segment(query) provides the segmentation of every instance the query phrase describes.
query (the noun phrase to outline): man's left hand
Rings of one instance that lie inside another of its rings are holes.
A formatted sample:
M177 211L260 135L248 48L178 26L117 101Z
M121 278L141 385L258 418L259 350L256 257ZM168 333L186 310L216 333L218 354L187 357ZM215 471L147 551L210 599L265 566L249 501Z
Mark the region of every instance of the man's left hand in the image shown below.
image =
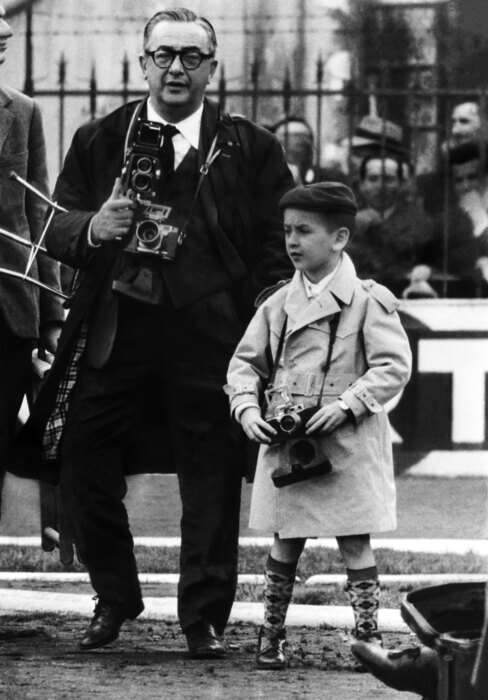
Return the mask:
M44 325L40 332L39 347L44 350L54 355L56 351L61 331L61 326L57 323L51 323Z
M332 432L347 420L348 416L345 410L341 408L337 401L333 402L320 408L307 422L305 428L306 435L318 432L326 434Z

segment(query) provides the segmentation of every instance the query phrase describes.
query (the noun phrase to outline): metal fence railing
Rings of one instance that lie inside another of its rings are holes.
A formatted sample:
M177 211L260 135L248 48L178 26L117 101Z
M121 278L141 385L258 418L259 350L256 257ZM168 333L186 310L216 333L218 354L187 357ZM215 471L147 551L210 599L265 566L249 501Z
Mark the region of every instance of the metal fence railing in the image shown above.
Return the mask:
M405 159L410 161L413 172L435 170L442 161L442 146L449 134L451 113L454 106L463 101L477 101L480 107L480 113L486 113L488 90L438 89L423 89L363 88L353 83L345 84L342 89L332 90L325 86L323 61L319 59L316 64L314 86L308 88L293 85L288 70L284 74L281 81L270 81L256 60L250 67L247 83L237 87L229 86L224 69L220 70L216 87L207 93L219 102L222 108L242 113L259 123L269 123L269 114L279 115L281 119L291 115L305 117L314 132L314 164L319 167L323 161L324 147L330 139L328 119L333 111L340 126L342 143L347 154L346 170L352 173L351 146L360 119L374 107L384 128L379 140L387 151L387 121L391 113L398 114L399 100L403 105L404 120L402 124ZM71 101L78 105L79 122L98 117L107 100L120 104L147 94L143 89L135 89L131 86L128 57L122 58L120 84L110 89L99 87L96 66L92 68L90 80L86 88L76 89L69 87L66 61L63 54L58 62L58 85L51 89L38 89L30 76L28 88L33 96L50 105L51 115L56 114L49 124L51 145L56 141L56 169L61 167L74 127L72 115L67 129L67 122ZM448 215L450 191L447 174L442 183L445 215L443 220L444 272L446 279L449 273L447 262L450 236ZM271 83L277 87L267 87Z

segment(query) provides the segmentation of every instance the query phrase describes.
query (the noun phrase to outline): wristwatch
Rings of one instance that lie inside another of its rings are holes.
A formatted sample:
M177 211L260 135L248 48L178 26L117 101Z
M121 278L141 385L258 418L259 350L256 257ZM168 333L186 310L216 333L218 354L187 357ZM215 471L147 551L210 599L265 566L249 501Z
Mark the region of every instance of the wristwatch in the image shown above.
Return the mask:
M354 414L353 412L348 406L343 399L339 398L338 397L337 402L340 408L346 413L348 418L350 419L354 419Z

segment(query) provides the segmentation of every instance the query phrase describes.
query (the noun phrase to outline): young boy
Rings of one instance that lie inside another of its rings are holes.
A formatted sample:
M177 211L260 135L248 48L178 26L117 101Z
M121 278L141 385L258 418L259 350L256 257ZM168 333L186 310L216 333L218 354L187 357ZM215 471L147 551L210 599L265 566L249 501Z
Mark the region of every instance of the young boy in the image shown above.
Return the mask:
M230 396L231 411L250 439L261 444L251 502L250 527L274 533L274 542L266 564L264 600L265 612L256 661L259 668L283 668L287 662L284 652L285 619L294 584L297 563L307 537L335 536L347 569L347 589L354 614L356 639L380 639L377 622L380 590L374 556L370 543L370 533L393 530L396 526L395 493L389 424L383 405L400 391L409 379L411 364L409 343L396 312L397 300L384 286L358 279L351 260L344 250L353 231L357 206L351 190L341 183L323 182L294 188L281 198L287 251L297 271L290 282L273 291L260 306L240 342L229 365L227 391ZM265 388L267 397L261 410Z

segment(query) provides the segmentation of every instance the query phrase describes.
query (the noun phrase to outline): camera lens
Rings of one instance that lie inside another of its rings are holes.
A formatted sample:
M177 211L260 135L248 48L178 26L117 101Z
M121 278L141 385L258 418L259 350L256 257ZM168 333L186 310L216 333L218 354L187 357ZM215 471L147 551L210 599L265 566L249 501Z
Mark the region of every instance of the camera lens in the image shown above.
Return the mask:
M133 174L131 182L134 189L138 192L144 192L150 189L151 185L151 177L148 175L141 172L137 172Z
M308 440L298 440L293 444L291 445L289 451L290 459L294 462L304 465L311 463L315 457L316 453L315 448L312 442Z
M143 173L148 173L151 171L152 167L152 162L150 158L146 156L141 156L137 161L135 165L136 168Z
M295 430L299 423L299 419L295 416L291 414L286 414L281 417L279 423L280 427L284 432L291 433Z
M154 221L148 220L144 220L139 223L136 232L136 236L140 243L149 248L156 248L159 246L160 236L158 226Z

